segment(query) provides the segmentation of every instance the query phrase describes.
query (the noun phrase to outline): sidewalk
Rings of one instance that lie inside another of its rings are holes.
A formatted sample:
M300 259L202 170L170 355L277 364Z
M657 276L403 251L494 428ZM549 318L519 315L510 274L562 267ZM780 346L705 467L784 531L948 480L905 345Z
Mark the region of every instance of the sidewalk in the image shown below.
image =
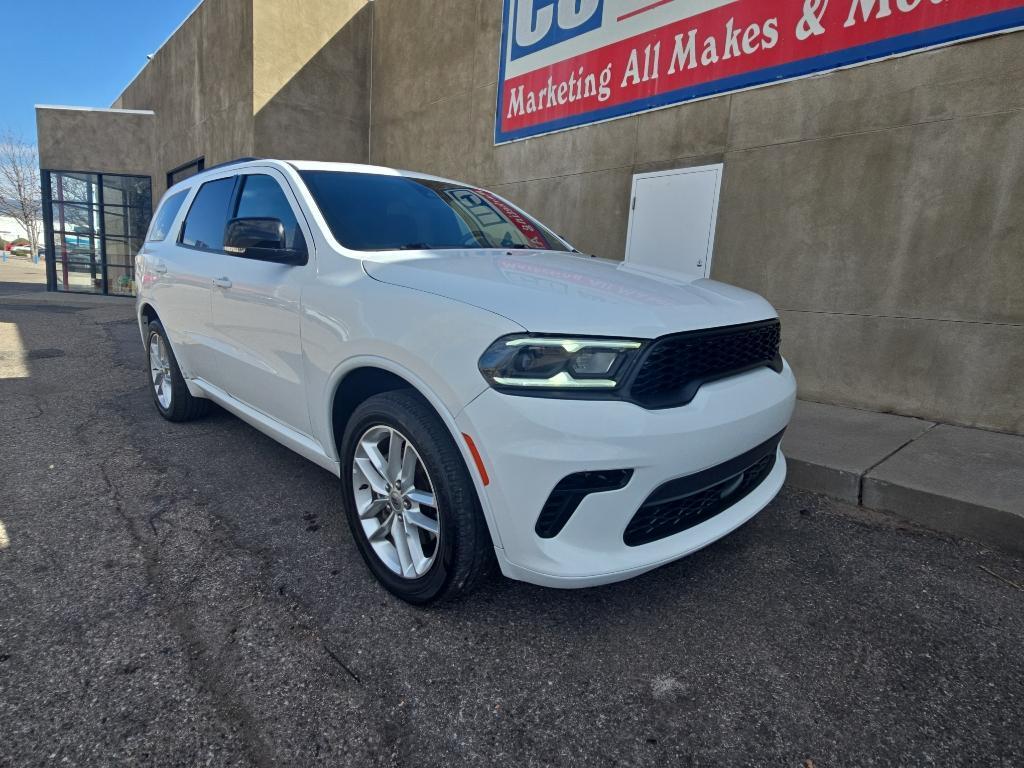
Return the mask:
M44 292L46 287L46 265L44 261L33 263L31 259L16 257L8 257L7 261L0 261L0 286L4 295L25 292Z
M0 262L0 303L19 303L26 301L35 304L47 304L78 307L111 306L110 299L130 307L133 302L122 297L110 297L87 293L63 292L46 292L46 262L33 263L30 259L13 258L5 262Z
M919 419L800 401L782 445L789 465L788 483L795 487L822 493L846 502L894 514L900 518L1017 553L1024 553L1024 437L940 424Z

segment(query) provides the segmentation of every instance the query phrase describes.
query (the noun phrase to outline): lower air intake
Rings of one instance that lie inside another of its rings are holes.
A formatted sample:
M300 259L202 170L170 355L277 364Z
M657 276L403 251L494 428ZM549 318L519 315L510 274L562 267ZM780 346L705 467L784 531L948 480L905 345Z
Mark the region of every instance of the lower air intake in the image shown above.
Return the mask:
M549 496L536 522L535 531L542 538L553 538L563 529L582 501L589 494L623 489L632 477L633 469L618 469L575 473L562 479Z
M665 483L652 493L633 517L625 530L623 540L629 546L638 546L656 541L686 530L709 520L743 499L765 480L775 466L778 446L782 437L782 432L745 454L704 471Z

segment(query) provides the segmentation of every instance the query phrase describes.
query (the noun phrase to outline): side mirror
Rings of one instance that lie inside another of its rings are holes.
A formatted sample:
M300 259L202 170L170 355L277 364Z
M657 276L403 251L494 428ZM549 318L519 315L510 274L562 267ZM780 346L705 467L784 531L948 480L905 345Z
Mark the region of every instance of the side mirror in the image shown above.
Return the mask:
M237 218L229 221L225 237L224 250L232 254L263 261L289 265L305 265L308 260L306 248L300 234L295 248L287 248L287 233L284 225L280 220L273 218Z

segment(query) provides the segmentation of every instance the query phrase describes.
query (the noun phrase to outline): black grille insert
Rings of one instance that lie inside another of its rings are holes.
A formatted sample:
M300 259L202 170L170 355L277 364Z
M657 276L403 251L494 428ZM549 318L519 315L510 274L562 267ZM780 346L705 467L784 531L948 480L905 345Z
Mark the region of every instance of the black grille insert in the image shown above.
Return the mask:
M624 542L629 546L639 546L673 535L705 522L740 501L763 482L775 465L778 446L784 433L781 432L764 443L738 457L698 473L667 482L655 490L647 499L630 521L623 535Z
M545 503L535 525L535 532L542 538L553 538L563 529L582 501L589 494L622 489L627 485L633 474L633 469L618 469L576 473L563 478L556 486Z
M781 330L779 320L761 322L671 335L655 340L646 354L630 387L630 397L634 402L651 409L683 406L693 399L702 384L764 366L782 371L780 354Z

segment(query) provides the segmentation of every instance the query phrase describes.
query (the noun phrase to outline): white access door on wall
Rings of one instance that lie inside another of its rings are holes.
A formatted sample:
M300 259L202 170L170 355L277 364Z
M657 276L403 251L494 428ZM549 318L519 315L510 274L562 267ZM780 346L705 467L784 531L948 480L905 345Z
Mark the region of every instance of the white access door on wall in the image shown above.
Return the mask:
M681 274L694 278L708 277L710 273L723 164L634 175L633 182L630 221L627 235L626 262L639 266Z

